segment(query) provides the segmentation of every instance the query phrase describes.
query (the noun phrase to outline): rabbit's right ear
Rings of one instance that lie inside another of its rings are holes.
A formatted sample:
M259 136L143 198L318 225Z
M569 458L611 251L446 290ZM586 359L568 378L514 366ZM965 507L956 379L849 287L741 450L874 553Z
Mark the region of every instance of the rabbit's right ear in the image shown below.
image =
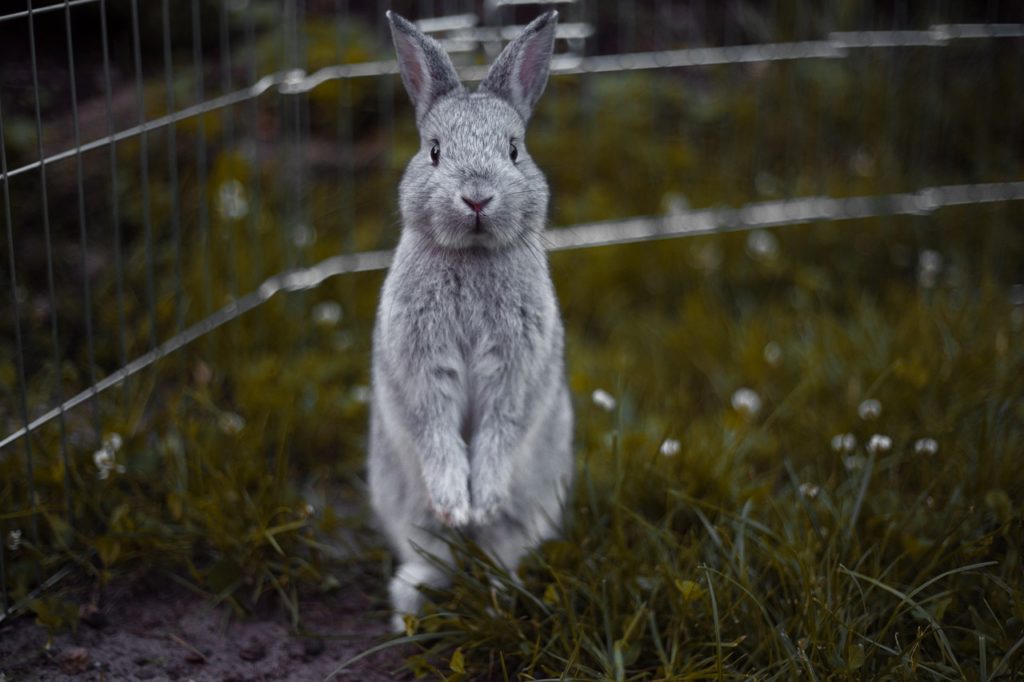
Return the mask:
M425 35L410 22L392 11L388 11L386 15L390 24L392 37L396 50L401 77L416 110L416 119L418 123L440 97L462 87L450 58L437 41Z

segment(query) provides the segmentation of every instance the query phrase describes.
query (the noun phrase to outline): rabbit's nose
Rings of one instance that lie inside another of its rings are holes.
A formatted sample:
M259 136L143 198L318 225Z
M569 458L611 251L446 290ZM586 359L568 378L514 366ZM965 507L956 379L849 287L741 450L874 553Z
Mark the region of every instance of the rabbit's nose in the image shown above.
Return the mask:
M479 214L493 199L493 195L479 200L474 200L464 196L461 197L463 202L472 209L475 213Z

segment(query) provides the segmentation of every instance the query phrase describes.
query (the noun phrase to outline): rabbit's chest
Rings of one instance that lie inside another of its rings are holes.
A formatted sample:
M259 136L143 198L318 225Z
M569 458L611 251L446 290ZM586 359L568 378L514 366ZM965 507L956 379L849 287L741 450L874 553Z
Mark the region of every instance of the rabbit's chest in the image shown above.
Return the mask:
M442 323L448 326L451 334L457 339L462 350L468 355L499 351L503 354L515 354L520 344L528 342L540 330L543 304L533 285L516 279L475 278L470 274L463 273L444 282L438 296L455 303L451 306L442 306Z
M416 328L419 343L439 349L443 347L460 356L469 366L487 358L510 360L535 351L545 335L551 313L543 287L544 282L533 281L521 276L499 277L493 272L477 272L470 268L443 271L421 283L411 307L409 321Z

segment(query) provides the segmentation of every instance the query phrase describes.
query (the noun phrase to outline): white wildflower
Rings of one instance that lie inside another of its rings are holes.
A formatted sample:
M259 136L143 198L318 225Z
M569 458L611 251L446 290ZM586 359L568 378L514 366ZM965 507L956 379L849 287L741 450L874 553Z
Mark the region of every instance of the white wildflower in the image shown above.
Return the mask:
M300 510L300 515L306 518L314 516L316 511L315 506L307 502Z
M850 433L844 433L840 434L837 434L831 438L831 446L832 450L838 453L848 453L853 451L857 445L857 440L854 434Z
M777 256L779 251L777 238L771 233L765 230L755 230L749 233L746 243L746 248L749 254L757 260L766 261L774 260Z
M681 445L679 440L668 438L663 441L659 449L661 456L670 457L677 455L680 451Z
M228 412L220 415L218 422L219 427L222 432L229 434L238 434L245 426L245 419L236 413Z
M874 454L880 454L889 451L892 446L892 440L889 436L881 434L874 434L869 440L867 446L868 451Z
M335 326L342 318L342 308L336 301L324 301L313 306L312 311L312 316L315 323L322 326Z
M124 471L124 467L116 462L116 454L121 448L123 444L123 438L117 433L112 433L105 436L102 441L100 448L94 452L93 457L94 464L98 469L97 475L99 479L104 480L108 478L112 472L120 473Z
M237 220L246 216L249 211L249 204L244 185L236 179L230 179L223 183L218 189L216 206L219 214L224 220Z
M11 529L7 535L7 548L12 551L17 551L20 547L22 539L22 531L19 529Z
M801 494L806 497L812 499L816 498L820 491L820 487L816 484L805 482L800 485L799 489Z
M938 453L939 445L935 439L931 438L921 438L914 442L914 453L920 455L934 455Z
M858 414L861 419L867 421L876 419L881 415L882 409L881 402L873 398L869 398L862 401L858 407Z
M108 468L112 466L113 459L113 455L109 449L105 447L103 447L93 453L94 464L99 468Z
M107 479L112 471L116 471L118 466L115 460L115 451L106 441L93 455L93 461L98 470L97 475L99 479L103 480Z
M123 444L123 438L116 432L107 435L103 441L103 446L115 453L120 450Z
M591 397L594 404L602 409L609 411L614 410L617 404L615 397L603 389L598 389L594 390Z
M759 413L762 407L762 401L757 392L749 388L743 387L735 391L731 399L731 405L736 411L749 417L754 417Z
M776 341L770 341L763 347L763 357L767 364L772 367L776 367L781 363L782 357L782 348Z
M920 285L925 288L930 288L934 287L936 283L943 266L943 260L941 254L933 250L924 250L919 254L918 265L918 281Z

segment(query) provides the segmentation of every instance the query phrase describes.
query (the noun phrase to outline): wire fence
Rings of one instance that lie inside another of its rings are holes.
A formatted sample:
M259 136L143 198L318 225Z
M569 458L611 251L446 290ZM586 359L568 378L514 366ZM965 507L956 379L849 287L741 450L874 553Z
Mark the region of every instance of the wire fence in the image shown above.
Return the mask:
M45 561L44 544L73 543L77 460L103 450L106 414L127 410L129 380L209 333L287 292L310 292L332 277L387 268L391 254L379 226L393 224L392 196L413 135L389 54L383 2L230 2L152 3L81 0L50 3L27 1L25 8L0 15L0 32L9 48L0 85L0 176L3 192L7 278L3 347L4 389L0 399L0 464L11 464L1 498L0 596L5 617L70 570ZM957 122L942 81L951 51L997 71L981 79L994 106L998 84L1019 82L1024 53L1024 16L994 3L983 11L938 6L934 13L868 6L851 18L827 13L758 28L755 18L786 9L775 4L638 2L607 9L595 2L562 2L553 87L578 87L577 119L591 135L601 135L595 78L647 71L664 76L653 88L680 88L704 77L717 84L789 65L833 62L845 77L877 78L888 91L921 82L919 121L906 130L896 107L850 112L840 129L815 122L829 104L801 97L793 70L780 73L754 100L757 110L786 106L794 129L817 124L817 142L781 145L787 157L758 156L771 131L755 125L753 137L729 111L716 114L737 138L715 152L736 162L710 181L739 189L692 194L700 209L653 202L653 211L628 211L600 220L576 203L565 201L547 238L553 251L801 224L927 215L948 207L1021 202L1020 124L970 131L985 142L966 166L938 152ZM466 81L484 77L479 55L491 57L543 3L458 1L398 7L443 41ZM796 169L809 159L827 167L836 144L856 150L868 142L846 139L878 114L885 141L903 142L910 172L829 186L824 171L803 181ZM59 454L62 500L42 499L36 489L39 461ZM671 116L650 130L679 136L688 123ZM36 553L12 575L9 556L30 546ZM65 538L39 528L43 516L63 519ZM594 181L586 177L555 188L556 199ZM1000 137L1008 155L1001 158L988 139ZM1001 103L1022 114L1018 93ZM553 121L538 126L557 136ZM592 167L583 151L579 171Z

